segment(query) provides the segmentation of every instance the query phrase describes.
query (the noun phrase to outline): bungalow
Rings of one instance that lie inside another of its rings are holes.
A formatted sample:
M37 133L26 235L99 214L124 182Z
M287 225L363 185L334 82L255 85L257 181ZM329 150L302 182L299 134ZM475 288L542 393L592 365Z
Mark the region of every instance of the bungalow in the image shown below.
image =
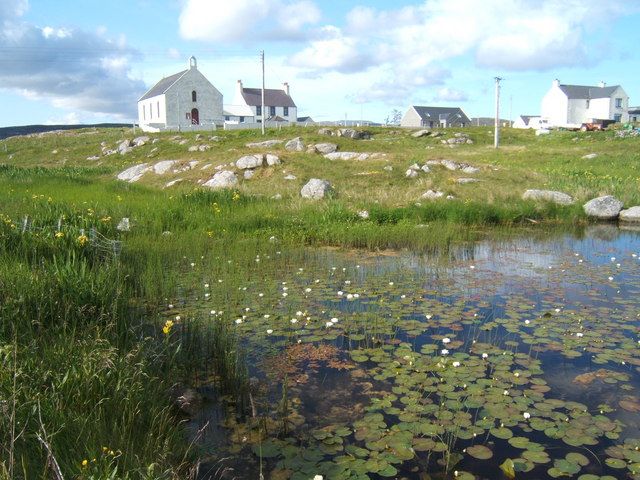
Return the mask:
M225 122L232 123L260 123L262 120L262 89L258 88L244 88L242 81L238 80L237 87L233 103L224 107ZM295 123L297 119L297 107L290 95L289 83L283 83L283 89L264 89L265 107L265 116L267 122L274 122L278 123L287 122Z
M591 122L596 119L609 119L618 122L628 122L628 105L629 97L620 85L608 86L603 82L596 86L567 85L561 84L557 79L552 82L551 88L543 98L541 108L541 116L548 121L549 126L570 127L577 127L584 123Z
M470 125L471 121L461 108L457 107L441 107L419 106L410 106L399 124L403 127L427 127L431 128L440 127L444 128L451 127L462 127Z
M545 128L548 126L545 120L542 119L541 116L525 115L520 115L513 123L513 128L524 129L536 129Z

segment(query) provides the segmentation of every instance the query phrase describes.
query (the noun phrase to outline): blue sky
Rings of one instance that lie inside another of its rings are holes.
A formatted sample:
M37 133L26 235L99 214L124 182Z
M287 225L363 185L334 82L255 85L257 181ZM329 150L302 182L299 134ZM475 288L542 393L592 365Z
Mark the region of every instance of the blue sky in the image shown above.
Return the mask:
M81 0L0 0L0 126L40 123L85 123L134 120L136 99L162 77L184 69L191 54L197 56L199 68L230 102L238 78L247 86L260 86L259 50L265 49L267 86L274 88L287 80L301 115L310 115L318 120L357 119L383 120L394 108L404 112L410 104L460 106L471 116L493 115L493 76L503 76L502 117L539 113L541 99L555 77L568 84L596 84L600 81L624 86L632 105L640 105L639 40L640 0L401 0L397 1L293 0Z

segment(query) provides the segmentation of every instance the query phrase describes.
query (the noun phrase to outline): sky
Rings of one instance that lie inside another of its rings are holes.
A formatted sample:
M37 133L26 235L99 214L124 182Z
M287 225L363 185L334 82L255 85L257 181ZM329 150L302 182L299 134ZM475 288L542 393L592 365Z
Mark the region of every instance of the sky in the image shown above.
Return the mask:
M196 56L199 68L230 104L239 78L247 88L261 86L260 50L265 50L266 88L279 88L287 81L300 116L310 116L319 122L342 119L384 121L394 109L405 112L410 105L459 106L471 117L494 115L494 77L502 77L501 118L515 118L520 114L539 114L541 100L555 78L566 84L596 85L601 81L622 86L630 97L630 105L640 105L640 0L361 0L0 0L0 126L135 121L137 99L160 79L187 68L189 56Z

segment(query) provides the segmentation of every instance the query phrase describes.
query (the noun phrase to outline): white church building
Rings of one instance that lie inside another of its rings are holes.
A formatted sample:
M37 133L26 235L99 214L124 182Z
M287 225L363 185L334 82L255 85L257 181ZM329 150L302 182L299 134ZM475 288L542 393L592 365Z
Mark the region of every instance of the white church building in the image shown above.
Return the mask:
M224 121L223 108L223 96L198 69L196 58L192 56L189 60L188 69L162 79L144 94L138 101L138 122L142 130L148 132L157 132L163 130L209 130L214 129Z

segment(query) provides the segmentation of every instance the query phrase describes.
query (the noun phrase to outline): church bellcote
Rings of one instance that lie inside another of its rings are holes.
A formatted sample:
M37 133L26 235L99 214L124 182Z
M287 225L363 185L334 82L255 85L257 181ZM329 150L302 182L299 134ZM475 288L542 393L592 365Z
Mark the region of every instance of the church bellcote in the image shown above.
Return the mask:
M197 61L195 57L196 56L191 56L189 60L189 68L192 69L197 69Z

